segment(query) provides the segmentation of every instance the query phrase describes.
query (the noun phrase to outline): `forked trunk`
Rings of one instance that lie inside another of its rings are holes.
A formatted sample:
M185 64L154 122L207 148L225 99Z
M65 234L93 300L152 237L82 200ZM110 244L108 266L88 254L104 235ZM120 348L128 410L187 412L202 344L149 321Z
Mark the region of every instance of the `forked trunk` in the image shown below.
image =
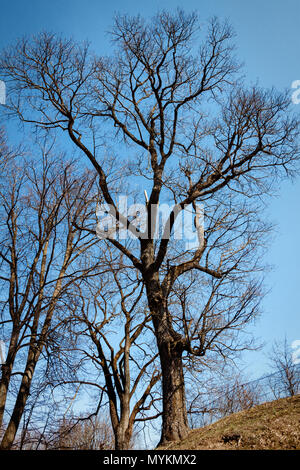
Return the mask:
M120 427L115 435L115 450L127 450L130 448L131 434L132 433L128 432L128 429L124 429Z
M130 406L129 393L125 397L124 395L121 405L121 417L117 427L114 432L115 436L115 450L128 450L130 446L130 443L132 435L132 427L130 423Z

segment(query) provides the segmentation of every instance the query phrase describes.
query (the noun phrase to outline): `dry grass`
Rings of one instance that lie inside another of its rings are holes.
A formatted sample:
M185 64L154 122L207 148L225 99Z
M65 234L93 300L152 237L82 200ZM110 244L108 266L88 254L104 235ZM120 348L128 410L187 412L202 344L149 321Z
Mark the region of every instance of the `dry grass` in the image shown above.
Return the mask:
M281 399L256 406L249 410L239 412L231 415L203 428L192 430L186 439L171 444L159 449L182 450L202 450L206 449L223 450L231 450L235 449L246 450L256 450L260 449L269 450L300 450L300 394L294 397ZM224 443L224 436L229 437L229 442ZM239 443L237 437L240 436Z

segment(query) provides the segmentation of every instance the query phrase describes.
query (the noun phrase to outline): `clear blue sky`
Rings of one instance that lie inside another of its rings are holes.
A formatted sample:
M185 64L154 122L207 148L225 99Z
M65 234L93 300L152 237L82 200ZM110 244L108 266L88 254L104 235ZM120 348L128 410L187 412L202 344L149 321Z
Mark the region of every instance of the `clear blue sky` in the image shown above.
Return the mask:
M248 80L252 82L258 79L261 85L267 87L274 86L279 89L290 88L293 80L300 80L300 41L299 30L300 4L299 0L252 0L248 2L237 0L186 0L182 5L173 0L147 1L127 0L86 0L85 2L77 0L53 0L49 1L33 0L0 0L0 48L22 35L36 33L42 30L48 30L61 33L79 40L88 39L97 53L109 53L109 40L105 33L111 25L113 14L118 11L133 14L152 15L159 8L174 9L178 6L184 6L185 11L197 10L203 22L212 15L229 19L237 34L236 42L240 59L246 64L244 70ZM299 247L300 233L299 205L300 199L300 178L292 184L285 182L278 192L278 198L273 200L270 206L270 217L278 226L276 239L266 256L267 262L274 264L274 270L267 278L268 286L273 289L264 301L264 313L261 320L255 325L255 333L267 342L267 349L274 339L280 339L286 335L289 342L300 339L300 274L300 251ZM266 370L266 360L262 353L253 353L245 355L252 376L258 376ZM300 105L295 105L295 112L300 112Z

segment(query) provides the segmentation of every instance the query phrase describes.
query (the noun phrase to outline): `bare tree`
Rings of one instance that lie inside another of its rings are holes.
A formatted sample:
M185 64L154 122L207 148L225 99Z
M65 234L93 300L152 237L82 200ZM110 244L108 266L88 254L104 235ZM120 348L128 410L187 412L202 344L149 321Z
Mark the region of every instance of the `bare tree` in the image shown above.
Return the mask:
M215 403L217 406L216 410L217 414L221 417L244 410L247 410L259 403L259 391L252 388L250 383L244 383L242 377L237 376L230 382L226 384L222 391L220 390L218 391L222 393L218 398L218 405L216 399Z
M274 90L265 91L257 87L247 88L237 75L238 67L234 57L231 28L214 18L209 22L206 34L200 30L196 15L179 11L173 15L162 11L149 22L139 17L117 16L112 33L116 51L111 58L95 59L89 55L87 46L44 33L30 40L22 40L2 54L0 72L7 84L9 97L7 109L17 114L21 120L46 128L61 128L96 170L102 195L111 212L139 241L131 250L117 237L110 236L109 242L129 259L143 279L161 363L163 400L163 420L161 442L183 438L188 432L182 356L203 357L219 341L219 350L224 356L229 349L234 330L238 331L257 314L260 295L259 283L254 274L259 268L255 250L261 246L260 237L266 229L262 223L252 220L262 209L257 206L248 207L252 201L274 191L276 178L291 173L299 159L298 136L299 121L288 116L289 97ZM138 231L117 205L114 176L118 164L125 166L121 155L132 155L122 173L128 184L138 180L148 192L146 229ZM172 244L169 235L188 204L194 208L199 202L205 205L205 216L210 228L204 235L195 249L184 249L181 243ZM179 322L170 305L170 295L175 284L192 271L196 271L202 278L202 292L198 294L202 305L197 318L187 320L182 314ZM155 238L158 203L171 202L173 206L160 237ZM105 146L117 157L109 167L104 150Z
M61 316L68 311L68 296L73 284L83 276L88 277L99 272L98 263L94 264L93 268L84 266L79 260L79 255L89 250L95 244L95 240L87 235L77 231L74 227L74 222L86 220L90 217L85 199L91 197L94 180L88 173L77 170L74 162L66 162L62 156L56 153L52 143L46 141L41 146L42 157L36 160L22 157L14 159L3 176L0 193L1 227L0 253L1 277L1 314L0 325L3 338L8 345L6 358L1 368L0 393L0 423L5 425L1 446L2 450L11 448L21 421L30 392L34 374L44 351L51 348L51 338L58 320L58 311Z
M74 306L72 315L63 322L70 324L70 335L77 338L76 350L79 354L78 360L81 365L76 382L82 386L95 387L101 400L104 394L107 398L112 429L114 434L115 449L124 450L129 448L135 425L143 423L161 415L157 405L161 398L155 387L160 378L160 372L156 362L158 355L155 348L151 346L153 334L149 324L151 317L147 308L144 304L143 292L144 288L142 279L138 277L136 271L125 266L123 258L119 259L115 250L111 250L111 246L104 244L100 258L107 268L107 273L102 275L101 279L95 278L87 279L78 283L74 292Z
M107 450L114 449L114 435L110 426L108 417L106 418L92 417L94 418L79 420L76 419L72 420L63 419L61 422L56 432L56 438L48 448L58 450Z
M7 145L7 139L6 134L4 128L0 128L0 167L1 171L5 171L6 168L11 159L12 159L16 156L16 152Z
M276 341L273 345L272 350L269 355L271 370L275 372L270 377L269 384L276 398L284 396L293 396L300 393L300 368L293 361L292 349L288 343L287 338L282 341Z

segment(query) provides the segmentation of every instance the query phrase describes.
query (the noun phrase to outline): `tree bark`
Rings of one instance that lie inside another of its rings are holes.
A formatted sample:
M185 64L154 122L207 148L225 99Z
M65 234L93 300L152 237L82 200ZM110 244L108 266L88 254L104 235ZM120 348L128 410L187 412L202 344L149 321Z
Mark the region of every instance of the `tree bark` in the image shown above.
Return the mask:
M36 355L34 351L29 351L27 364L25 371L23 375L18 394L12 414L8 425L3 437L2 441L0 445L0 450L10 450L14 442L15 437L19 427L20 423L27 401L30 391L31 384L34 372L38 359L39 353Z
M117 432L115 434L115 450L128 450L130 446L130 443L132 434L132 430L129 429L128 425L126 426L120 425L118 428Z
M130 416L130 393L126 394L126 392L122 397L120 405L121 406L120 415L120 420L117 427L115 431L115 450L128 450L131 438L132 432L129 428Z
M10 382L13 367L16 355L17 350L17 346L19 335L19 331L13 331L6 360L6 361L2 366L2 375L0 383L0 429L3 423L3 419L6 403L8 390Z
M182 350L181 346L169 342L163 342L160 345L160 355L162 375L163 409L163 418L161 439L159 445L172 441L180 440L186 437L189 431L186 408L185 386L184 379L182 357Z
M0 386L0 429L1 427L3 422L3 418L4 414L8 391L12 370L12 365L11 363L7 364L7 363L2 365L2 376Z
M187 416L184 377L182 357L184 343L181 335L174 331L168 310L167 304L167 300L164 296L159 281L157 272L152 278L147 280L146 285L147 295L153 323L155 331L161 366L162 380L163 409L162 416L162 432L159 446L167 442L184 439L189 431Z

